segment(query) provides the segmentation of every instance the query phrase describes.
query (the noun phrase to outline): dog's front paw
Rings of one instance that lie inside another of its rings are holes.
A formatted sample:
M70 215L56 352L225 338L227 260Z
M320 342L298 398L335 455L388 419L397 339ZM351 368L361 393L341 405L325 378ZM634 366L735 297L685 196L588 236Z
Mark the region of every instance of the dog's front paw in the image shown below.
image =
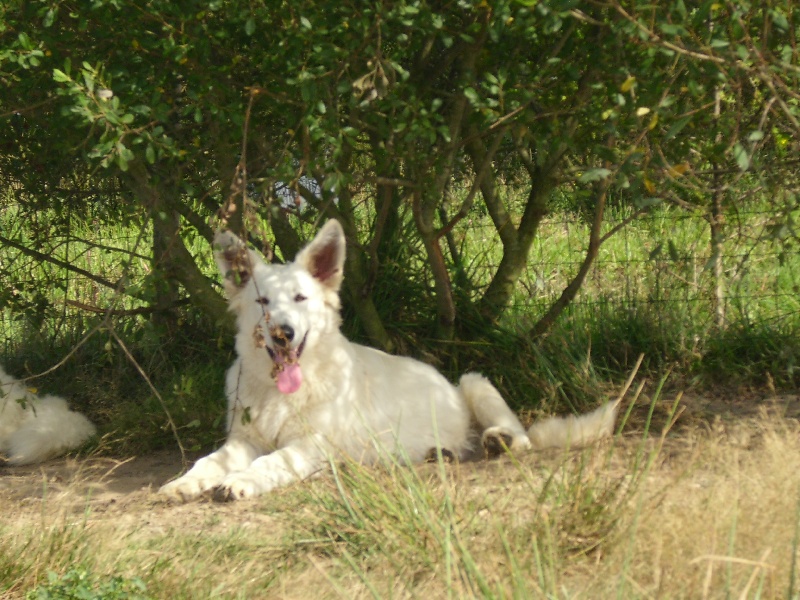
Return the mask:
M213 494L213 499L218 502L228 502L232 501L253 498L268 491L272 488L264 478L252 473L244 472L230 474L223 483L215 488Z
M214 482L187 475L163 485L158 491L159 495L166 499L181 502L187 502L198 497L206 491L214 486Z

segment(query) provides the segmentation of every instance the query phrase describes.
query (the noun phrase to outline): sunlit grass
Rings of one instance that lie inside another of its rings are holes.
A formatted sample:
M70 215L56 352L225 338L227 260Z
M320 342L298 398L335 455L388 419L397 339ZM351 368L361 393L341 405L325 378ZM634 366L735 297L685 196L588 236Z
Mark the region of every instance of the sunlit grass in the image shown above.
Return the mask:
M678 434L630 432L611 443L571 453L532 454L485 464L362 467L354 463L337 464L335 472L251 502L233 505L198 503L180 506L162 505L141 492L118 508L94 501L79 479L67 491L21 504L0 514L0 594L15 599L48 582L48 572L60 577L75 569L87 571L96 582L141 580L151 598L252 597L378 598L435 597L672 598L793 597L797 595L798 488L795 474L800 467L800 438L795 424L764 416L707 431L685 428Z

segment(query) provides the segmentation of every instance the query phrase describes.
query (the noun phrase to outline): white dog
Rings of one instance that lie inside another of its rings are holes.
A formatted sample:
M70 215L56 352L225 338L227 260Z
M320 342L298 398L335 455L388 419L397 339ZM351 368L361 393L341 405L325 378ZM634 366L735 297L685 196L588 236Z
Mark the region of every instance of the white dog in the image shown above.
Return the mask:
M404 461L419 462L436 455L436 448L464 459L477 445L476 425L489 453L524 450L533 447L580 445L611 433L617 410L615 402L579 418L548 420L527 432L496 390L481 374L465 374L456 388L431 366L409 358L395 356L350 342L340 333L339 298L345 255L345 238L340 224L331 219L291 264L268 265L228 231L217 234L215 258L222 272L231 310L237 315L237 359L227 374L228 437L221 449L198 461L187 474L161 487L160 494L186 502L213 488L215 500L228 500L252 497L310 476L325 468L331 458L344 454L370 464L389 453Z
M66 401L60 397L49 395L40 397L32 393L19 381L10 376L0 367L0 456L5 456L11 465L21 465L44 461L59 455L82 444L96 432L94 425L82 414L69 410Z

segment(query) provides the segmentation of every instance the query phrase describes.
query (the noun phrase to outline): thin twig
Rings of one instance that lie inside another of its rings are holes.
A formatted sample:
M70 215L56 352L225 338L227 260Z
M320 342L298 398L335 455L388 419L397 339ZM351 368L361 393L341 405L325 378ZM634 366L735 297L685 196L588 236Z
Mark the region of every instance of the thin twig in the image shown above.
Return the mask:
M639 369L645 355L643 353L640 354L636 363L628 378L625 383L621 392L613 404L615 405L621 402L627 393Z
M76 300L66 299L65 304L84 311L97 314L104 314L110 316L128 316L147 315L156 312L164 311L186 305L190 302L190 298L183 298L166 307L143 307L132 309L125 309L103 308L87 304Z
M48 369L40 372L20 379L20 381L26 382L32 380L45 376L55 371L61 367L96 333L106 324L104 319L92 328L64 357Z
M185 448L182 443L175 423L163 398L148 376L130 352L127 346L117 333L113 327L109 327L109 331L120 347L128 359L134 366L158 400L167 417L168 422L178 444L180 451L182 464L185 469L188 465Z
M118 283L111 282L90 272L80 268L68 262L58 259L51 255L27 247L20 243L0 235L0 244L11 247L36 260L52 264L60 268L76 274L81 275L94 282L112 289L118 289Z

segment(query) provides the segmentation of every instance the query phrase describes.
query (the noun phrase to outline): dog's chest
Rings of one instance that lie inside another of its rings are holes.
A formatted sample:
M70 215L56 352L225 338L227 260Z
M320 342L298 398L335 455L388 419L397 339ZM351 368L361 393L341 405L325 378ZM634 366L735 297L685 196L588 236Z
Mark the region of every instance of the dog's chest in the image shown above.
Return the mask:
M282 394L273 381L262 373L253 371L254 367L243 360L241 369L235 363L229 374L227 392L232 419L231 428L237 430L253 442L267 450L273 450L283 446L295 439L318 433L328 436L346 425L353 402L345 398L348 388L352 394L352 386L343 385L343 375L347 370L334 368L330 363L304 369L304 381L299 390L291 394ZM361 418L365 416L360 409Z
M308 434L309 430L309 418L314 411L314 403L311 397L312 386L304 384L298 392L291 394L282 394L271 380L257 377L252 378L244 376L237 378L236 385L228 388L230 408L233 420L231 427L245 433L246 437L263 448L272 450L282 446L292 439Z

